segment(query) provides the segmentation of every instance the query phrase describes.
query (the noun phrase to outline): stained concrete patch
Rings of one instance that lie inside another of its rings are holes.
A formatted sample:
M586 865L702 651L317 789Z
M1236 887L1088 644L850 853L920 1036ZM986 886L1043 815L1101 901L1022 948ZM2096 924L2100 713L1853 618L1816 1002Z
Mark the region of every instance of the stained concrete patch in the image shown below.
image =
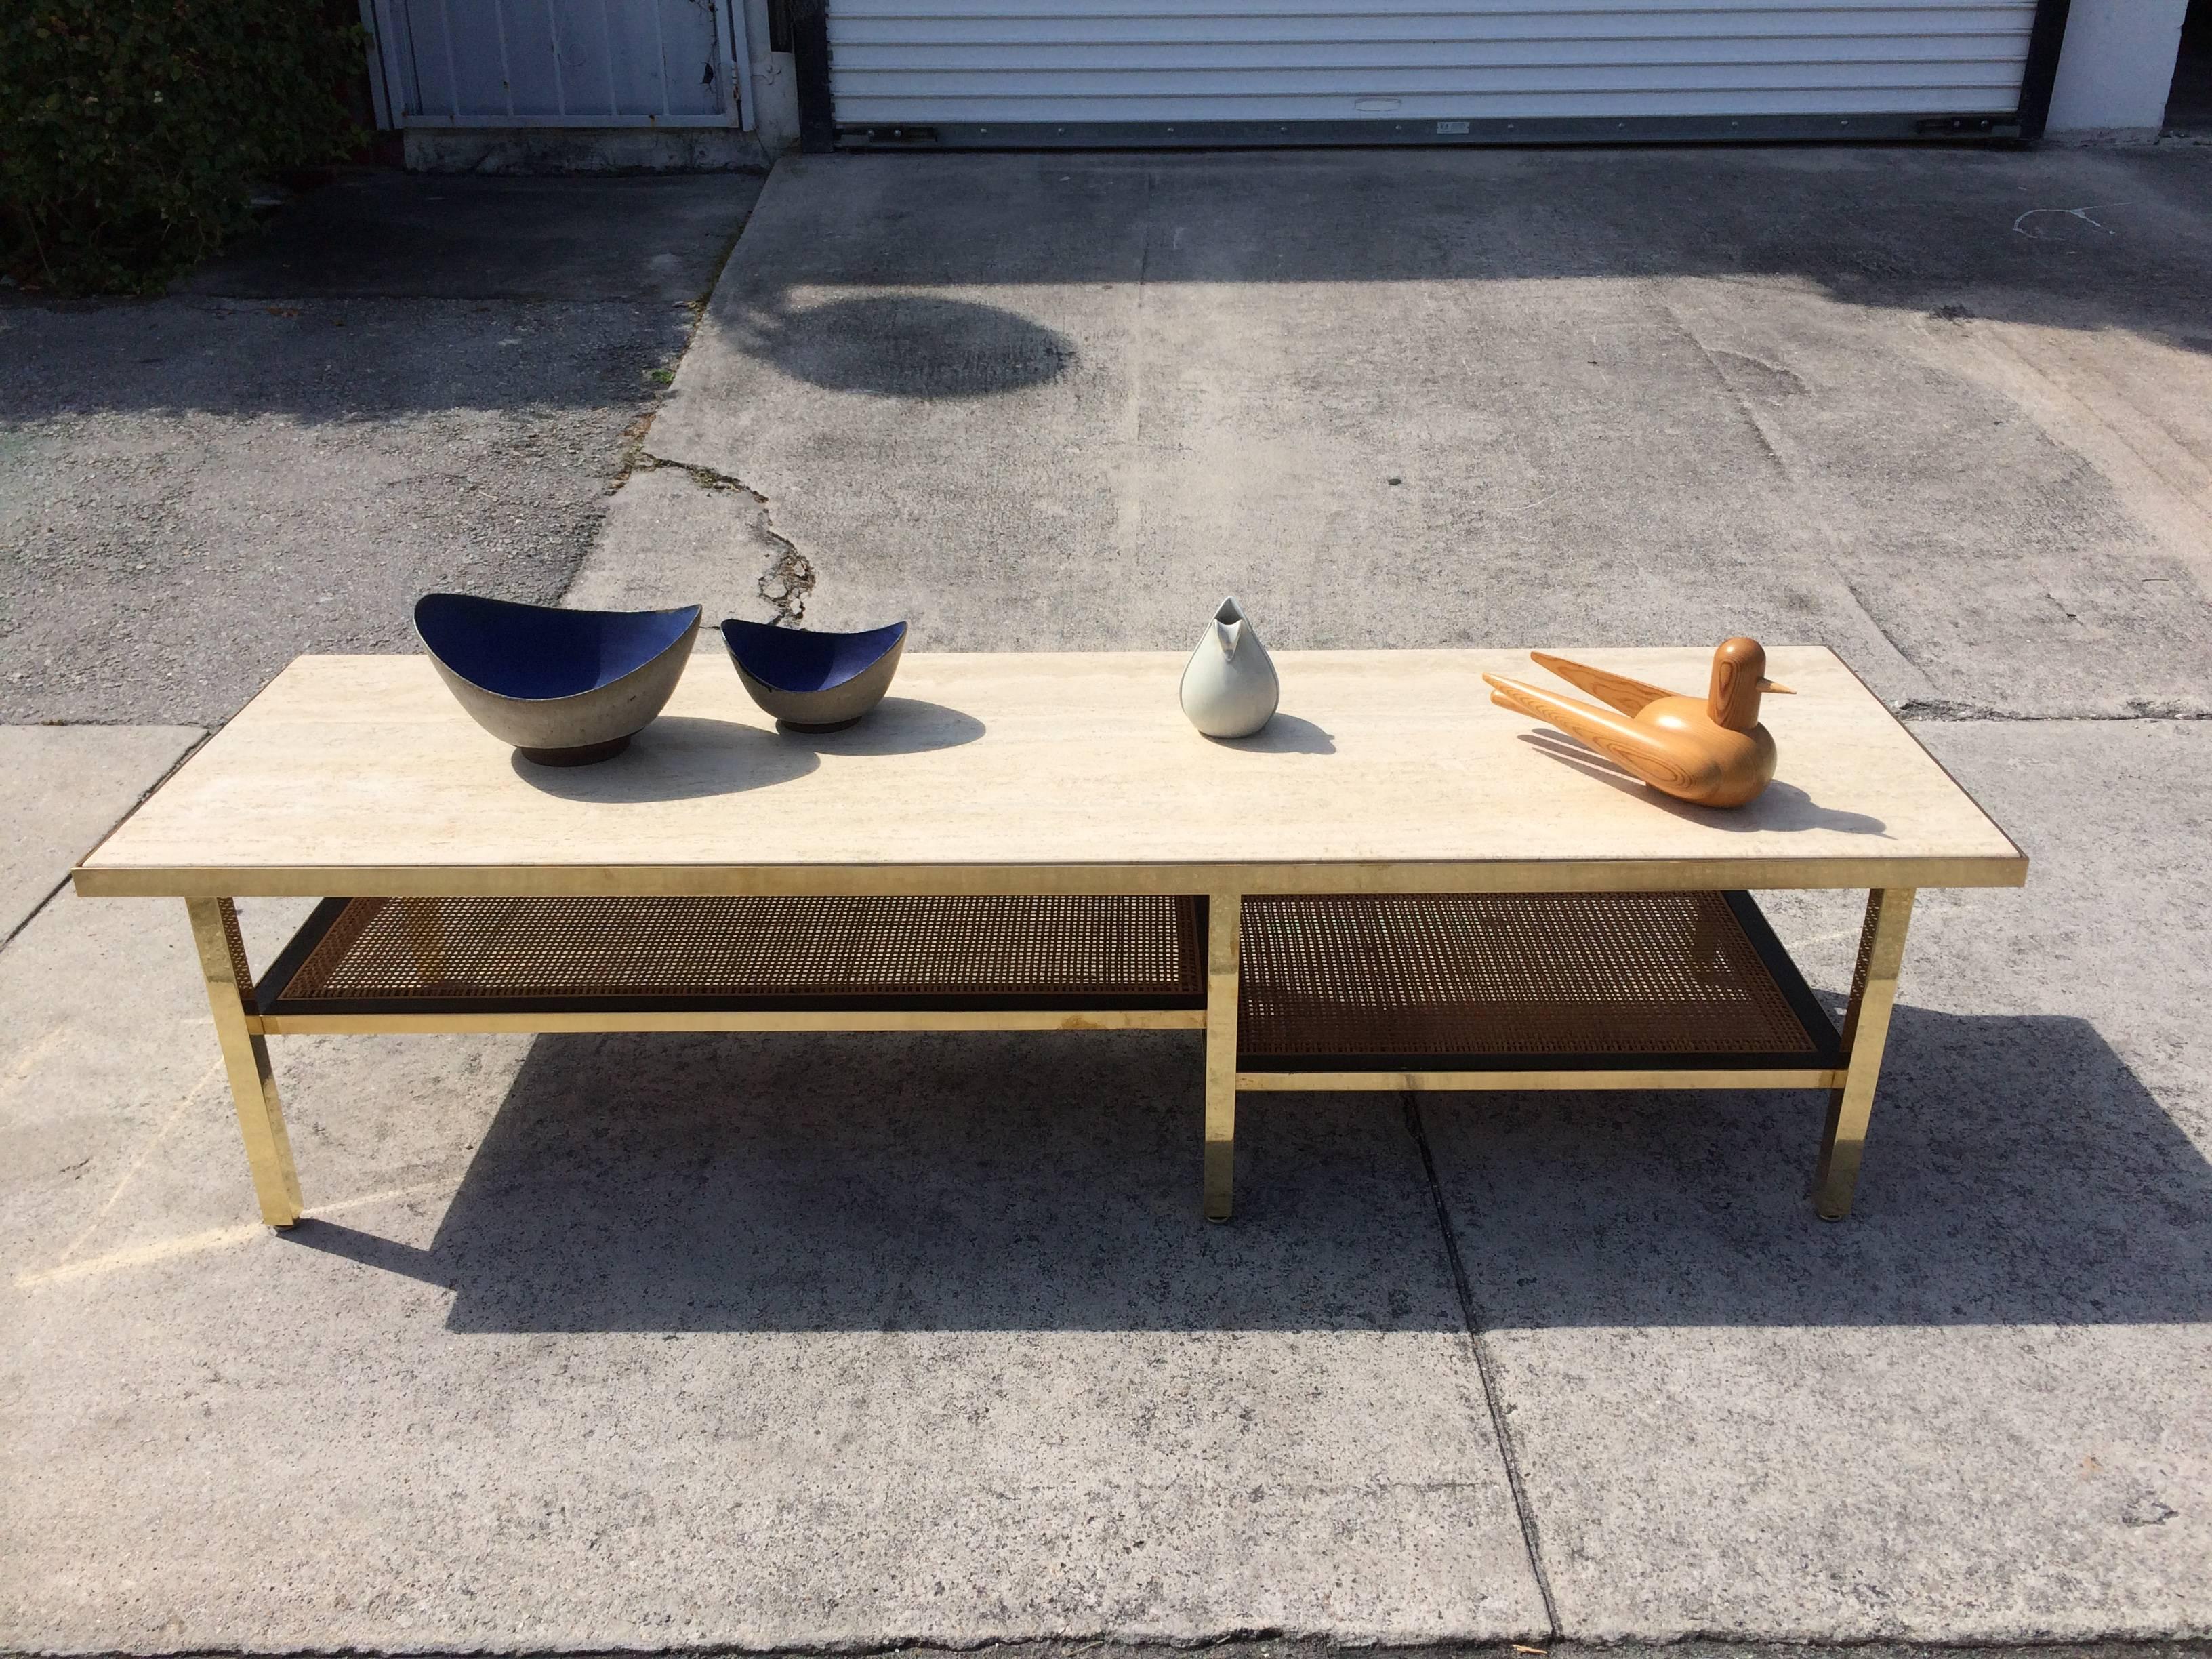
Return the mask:
M2202 1431L2212 1338L2212 1053L2200 1016L2212 987L2197 933L2212 892L2201 858L2212 793L2212 726L2200 721L1923 725L1919 735L2032 853L2027 890L1929 894L1919 905L1854 1218L1824 1226L1805 1199L1824 1103L1814 1096L1431 1097L1421 1103L1492 1354L1563 1627L1587 1640L1729 1632L1773 1638L2010 1640L2187 1634L2212 1627L2212 1464ZM1814 934L1826 988L1847 988L1847 957ZM1780 905L1789 943L1838 919Z
M12 933L66 877L72 866L105 836L204 734L197 727L0 727L0 775L9 781L0 801L0 939Z
M2212 538L2212 361L2197 343L2212 292L2212 167L2193 158L1828 150L801 158L775 173L647 443L653 454L743 480L814 570L811 618L830 627L912 618L916 648L1178 647L1222 592L1240 593L1271 641L1308 646L1600 643L1753 635L1836 646L1895 704L2046 714L2204 712L2212 672L2206 545ZM2075 199L2127 203L2094 242L2054 242L2014 230L2026 210Z
M1104 1633L1184 1641L1261 1628L1401 1642L1541 1636L1546 1626L1412 1137L1390 1103L1317 1095L1249 1113L1237 1225L1199 1219L1200 1053L1189 1037L286 1039L273 1043L310 1217L285 1238L258 1229L178 907L64 898L0 954L5 1255L0 1595L9 1644L30 1650L549 1650L956 1643ZM248 915L262 957L289 916Z

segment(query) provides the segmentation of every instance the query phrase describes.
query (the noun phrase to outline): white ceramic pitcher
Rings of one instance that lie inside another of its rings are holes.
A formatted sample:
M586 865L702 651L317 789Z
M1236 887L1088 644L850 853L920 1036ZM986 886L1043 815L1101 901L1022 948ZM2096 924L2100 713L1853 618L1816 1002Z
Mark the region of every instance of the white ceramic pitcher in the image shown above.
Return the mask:
M1232 597L1223 599L1184 670L1180 690L1181 708L1200 732L1214 738L1243 738L1261 731L1275 712L1279 700L1279 682L1274 665L1238 600Z

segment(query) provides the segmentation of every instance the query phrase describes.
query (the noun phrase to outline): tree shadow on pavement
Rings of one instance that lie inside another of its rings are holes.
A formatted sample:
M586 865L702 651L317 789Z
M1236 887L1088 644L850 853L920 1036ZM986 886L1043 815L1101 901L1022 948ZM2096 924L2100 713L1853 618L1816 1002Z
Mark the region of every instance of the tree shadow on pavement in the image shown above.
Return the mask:
M940 296L891 294L842 297L805 307L750 311L744 319L747 350L772 362L783 373L825 390L892 398L949 399L979 398L1042 384L1059 377L1078 357L1074 343L1063 333L1001 307Z
M1791 283L1856 305L1907 310L1947 323L1986 319L2077 329L2133 328L2191 351L2212 352L2212 331L2203 325L2212 169L2149 152L2005 151L1875 147L1626 147L1532 149L1345 150L1233 154L849 157L805 162L791 180L810 197L757 226L760 239L725 289L742 305L776 307L796 289L815 297L840 287L992 288L999 297L1022 285L1335 284L1704 277ZM1805 391L1785 374L1772 390Z

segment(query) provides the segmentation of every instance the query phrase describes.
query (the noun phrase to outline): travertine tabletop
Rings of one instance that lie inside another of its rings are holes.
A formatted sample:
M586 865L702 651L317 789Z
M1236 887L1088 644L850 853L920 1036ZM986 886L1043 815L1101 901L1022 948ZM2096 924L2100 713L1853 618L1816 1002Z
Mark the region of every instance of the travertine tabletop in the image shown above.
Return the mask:
M1168 653L908 654L886 703L857 728L825 736L779 733L718 654L696 656L665 714L615 761L569 770L532 767L469 721L422 657L301 657L82 863L76 886L90 895L722 892L759 890L1400 890L1411 889L2009 885L2025 879L2026 858L1830 650L1771 650L1768 671L1799 694L1767 702L1764 717L1780 750L1776 781L1758 801L1733 811L1691 806L1656 795L1557 732L1489 703L1485 670L1546 680L1522 651L1281 652L1281 712L1257 738L1218 743L1194 732L1176 706L1182 657ZM1564 653L1691 693L1704 690L1711 650L1559 647Z

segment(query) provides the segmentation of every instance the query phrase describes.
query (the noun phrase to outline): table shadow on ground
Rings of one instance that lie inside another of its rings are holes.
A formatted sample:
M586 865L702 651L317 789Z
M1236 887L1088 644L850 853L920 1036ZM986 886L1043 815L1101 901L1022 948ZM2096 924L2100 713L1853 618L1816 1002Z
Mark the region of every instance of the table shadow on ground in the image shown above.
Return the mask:
M1462 1320L1417 1147L1394 1103L1320 1096L1275 1103L1245 1164L1249 1188L1235 1227L1209 1226L1200 1217L1201 1045L1192 1034L1145 1035L540 1037L517 1075L428 1248L421 1250L311 1219L289 1236L300 1243L444 1286L455 1293L448 1322L456 1331L1014 1329L1459 1329Z
M454 1331L1014 1329L1450 1329L1461 1317L1407 1103L1395 1094L1246 1096L1240 1114L1238 1219L1224 1228L1199 1219L1200 1046L1192 1036L556 1036L536 1042L427 1249L310 1218L289 1237L306 1246L446 1287ZM2079 1018L1966 1017L1900 1009L1855 1217L1841 1224L1817 1221L1806 1196L1826 1098L1818 1093L1431 1095L1418 1103L1480 1313L1497 1327L2154 1322L2212 1318L2212 1167L2091 1024Z
M2068 1017L1960 1016L1906 1006L1896 1011L1852 1217L1836 1224L1814 1220L1808 1195L1826 1099L1820 1094L1424 1097L1419 1108L1484 1323L1501 1328L1577 1326L1929 1326L2197 1322L2212 1316L2212 1169L2189 1135L2088 1021Z

